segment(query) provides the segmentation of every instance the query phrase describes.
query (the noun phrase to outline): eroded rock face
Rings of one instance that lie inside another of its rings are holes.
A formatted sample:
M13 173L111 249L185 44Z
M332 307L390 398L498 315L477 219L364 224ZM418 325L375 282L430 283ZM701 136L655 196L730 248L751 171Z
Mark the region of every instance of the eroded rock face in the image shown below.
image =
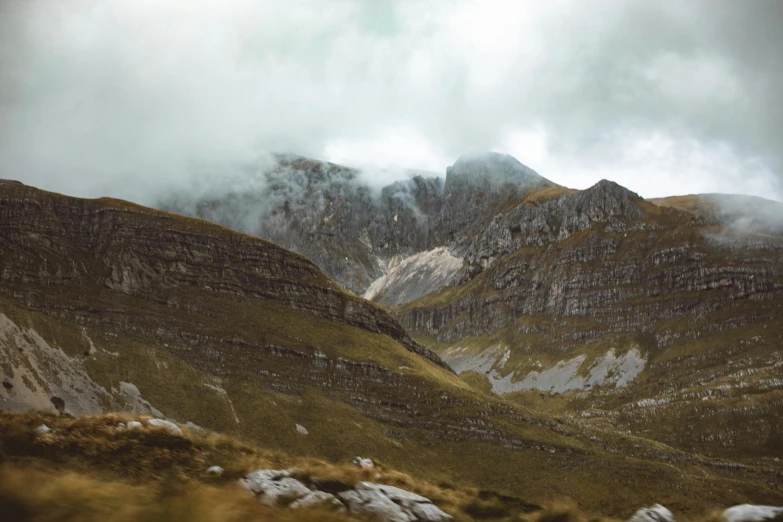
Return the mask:
M495 215L490 225L473 240L465 255L463 272L456 282L465 282L490 266L497 260L525 246L540 246L564 240L574 234L605 223L611 230L624 231L630 223L644 216L638 204L642 201L639 196L611 181L603 180L587 190L549 200L539 205L516 205L513 210Z
M445 247L439 247L432 250L418 253L403 259L396 258L389 262L386 273L378 279L372 282L364 294L365 299L373 300L388 306L394 306L408 302L436 291L448 284L463 265L462 259L455 256Z

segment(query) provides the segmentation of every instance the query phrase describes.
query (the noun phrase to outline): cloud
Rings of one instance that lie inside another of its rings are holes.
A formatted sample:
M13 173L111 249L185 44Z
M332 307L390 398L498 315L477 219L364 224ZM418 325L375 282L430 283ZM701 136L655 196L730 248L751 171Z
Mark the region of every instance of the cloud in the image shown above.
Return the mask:
M112 195L148 202L163 188L185 185L200 164L251 162L265 152L291 152L366 167L369 176L385 180L405 166L442 172L462 153L481 150L507 151L553 181L581 188L607 176L646 196L723 191L783 198L783 103L782 34L776 26L783 17L781 2L595 0L511 1L461 0L436 2L327 0L200 2L181 0L10 0L0 3L0 177L14 178L49 189L85 196Z

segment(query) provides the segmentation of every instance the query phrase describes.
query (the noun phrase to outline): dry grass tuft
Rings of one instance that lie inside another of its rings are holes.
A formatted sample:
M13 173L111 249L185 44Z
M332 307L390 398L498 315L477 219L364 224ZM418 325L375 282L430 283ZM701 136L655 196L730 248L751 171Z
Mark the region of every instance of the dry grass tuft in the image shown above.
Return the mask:
M237 485L218 487L185 483L172 480L139 485L115 481L110 482L71 472L55 472L5 466L0 469L0 504L3 508L3 520L7 522L43 522L68 521L91 522L198 522L271 521L294 522L313 520L332 522L351 520L349 516L328 512L298 511L265 506L257 502Z
M562 502L558 503L554 503L524 518L528 522L620 522L614 519L598 516L593 516L586 514L580 510L576 504L569 502Z

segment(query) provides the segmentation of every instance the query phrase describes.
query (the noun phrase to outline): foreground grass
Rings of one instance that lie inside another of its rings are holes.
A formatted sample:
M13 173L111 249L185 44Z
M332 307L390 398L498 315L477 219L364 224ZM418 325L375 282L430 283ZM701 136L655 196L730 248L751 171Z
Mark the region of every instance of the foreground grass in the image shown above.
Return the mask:
M185 437L173 435L163 429L117 430L117 423L145 419L137 416L111 414L77 418L32 412L12 413L0 410L0 517L3 521L58 522L74 521L85 522L187 521L192 522L270 521L295 522L308 520L333 521L361 520L348 514L321 510L295 510L258 503L237 481L252 470L264 468L294 468L296 478L305 481L351 486L365 480L397 486L426 496L460 522L471 520L541 522L602 522L610 519L585 514L573 504L555 504L542 508L521 499L475 488L459 487L446 483L435 484L386 468L381 462L374 469L361 469L349 463L333 463L311 458L295 457L255 446L232 437L184 429ZM214 464L225 469L221 477L209 476L205 470ZM45 423L55 431L39 435L34 429Z

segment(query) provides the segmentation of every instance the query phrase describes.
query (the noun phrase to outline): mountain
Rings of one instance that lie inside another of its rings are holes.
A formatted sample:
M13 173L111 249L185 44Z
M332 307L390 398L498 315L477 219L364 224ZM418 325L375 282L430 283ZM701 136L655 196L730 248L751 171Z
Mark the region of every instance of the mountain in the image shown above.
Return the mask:
M780 414L783 410L783 357L778 346L783 333L783 239L758 216L744 220L738 198L698 198L711 203L717 211L696 212L680 198L665 200L658 206L613 183L603 181L587 190L544 201L524 201L493 218L492 225L472 240L455 285L403 305L393 312L403 326L439 353L456 371L480 374L480 385L535 408L557 408L583 423L606 424L689 451L756 462L778 462L783 455ZM727 199L736 205L725 211Z
M351 191L334 188L335 173L350 169L311 161L312 171L294 170L328 194L324 210L296 212L286 222L306 223L298 237L308 237L303 243L282 243L309 256L345 287L390 308L396 320L422 344L434 350L472 386L546 413L556 412L579 426L609 427L711 457L737 459L749 465L770 466L781 473L783 393L781 341L783 318L783 205L763 199L731 195L682 196L649 201L606 179L585 190L575 191L550 182L507 155L489 154L459 158L444 176L401 181L374 192L351 170ZM279 226L263 214L260 225L245 231L275 238L263 228ZM278 197L273 189L247 197L256 202ZM230 199L199 203L210 208L232 208ZM297 208L305 208L308 198L296 196ZM328 218L329 226L319 227L320 215ZM197 211L208 219L220 217Z
M448 251L431 252L430 258L439 258L440 274L417 281L426 292L440 288L452 275L464 249L472 237L488 225L492 217L532 187L552 186L550 182L507 155L488 154L461 158L448 170L445 179L418 175L382 188L370 186L358 170L294 156L280 155L255 167L245 166L246 178L254 181L237 183L240 189L211 190L205 195L185 191L164 197L156 206L167 211L203 218L243 232L265 238L308 257L345 288L357 294L365 293L372 283L411 256L446 246ZM421 289L410 294L402 289L397 291L407 298L422 296ZM481 176L474 175L477 168Z
M468 385L435 355L411 338L384 309L343 290L307 259L268 242L197 219L183 217L112 199L84 200L47 192L20 184L2 183L0 189L0 360L3 408L36 408L68 416L109 411L133 412L251 439L294 456L307 455L344 463L359 454L430 481L495 491L540 504L556 498L573 498L587 510L625 516L640 506L658 501L684 513L741 502L780 503L783 499L779 470L773 462L742 463L726 458L708 458L598 424L580 423L564 415L539 413Z

